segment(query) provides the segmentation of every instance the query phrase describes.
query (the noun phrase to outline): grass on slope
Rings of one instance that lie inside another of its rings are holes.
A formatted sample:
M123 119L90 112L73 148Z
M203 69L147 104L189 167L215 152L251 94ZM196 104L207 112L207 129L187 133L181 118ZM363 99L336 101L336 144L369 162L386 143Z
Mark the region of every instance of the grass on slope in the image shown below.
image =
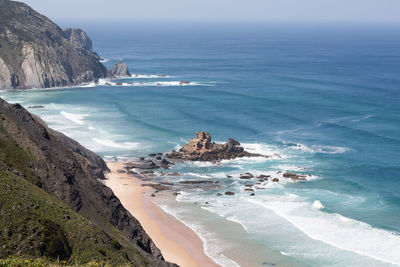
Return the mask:
M45 257L51 262L63 261L67 264L81 264L106 262L116 266L128 264L135 266L144 266L149 265L147 260L131 245L124 240L121 233L110 225L112 237L99 228L92 222L72 210L62 202L44 191L35 185L35 174L29 169L31 162L35 160L33 156L16 144L10 136L3 129L0 114L0 241L0 260L0 266L12 266L14 265L5 265L10 256L16 256L24 259ZM26 266L16 264L15 266Z

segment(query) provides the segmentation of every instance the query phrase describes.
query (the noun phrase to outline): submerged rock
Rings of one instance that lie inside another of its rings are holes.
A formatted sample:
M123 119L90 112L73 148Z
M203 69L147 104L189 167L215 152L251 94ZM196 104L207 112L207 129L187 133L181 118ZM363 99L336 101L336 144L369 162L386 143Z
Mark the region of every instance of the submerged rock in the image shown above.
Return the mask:
M306 180L305 175L301 175L293 173L287 172L289 173L285 173L284 172L283 177L288 178L289 178L293 181L304 181Z
M240 157L263 157L263 155L259 154L252 153L245 151L243 147L241 147L239 142L233 139L229 138L227 143L223 144L218 144L211 141L211 137L209 133L205 132L197 132L197 138L192 139L186 144L178 151L173 151L165 155L167 158L184 160L199 161L219 161L225 159L234 159Z
M241 174L240 177L240 179L251 179L255 177L250 173L244 173L246 174Z

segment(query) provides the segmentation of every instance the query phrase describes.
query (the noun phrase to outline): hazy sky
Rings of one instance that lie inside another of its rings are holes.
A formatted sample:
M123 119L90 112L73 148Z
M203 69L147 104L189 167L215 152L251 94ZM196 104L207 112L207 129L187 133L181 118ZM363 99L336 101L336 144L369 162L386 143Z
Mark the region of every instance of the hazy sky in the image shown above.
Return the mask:
M81 20L96 20L100 19L118 21L128 20L194 21L206 21L210 22L219 21L226 22L239 21L329 21L374 22L400 22L400 0L28 0L22 1L54 20L76 19Z

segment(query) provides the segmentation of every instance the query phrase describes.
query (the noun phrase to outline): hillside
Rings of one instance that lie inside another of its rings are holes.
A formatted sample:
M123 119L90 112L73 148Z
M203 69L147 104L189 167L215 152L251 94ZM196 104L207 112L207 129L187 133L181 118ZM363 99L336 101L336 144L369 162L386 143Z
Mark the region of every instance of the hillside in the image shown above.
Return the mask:
M144 231L140 224L121 204L111 190L102 183L104 176L103 172L108 170L102 159L73 140L47 127L41 119L30 113L18 104L11 105L0 99L0 225L4 226L0 235L0 258L5 258L11 255L34 257L47 257L54 260L61 259L75 263L85 263L95 260L110 261L117 265L127 263L137 266L170 266L164 260L159 250Z
M92 51L92 43L88 36L81 29L69 29L64 32L53 22L23 3L6 0L0 0L0 89L14 89L43 88L69 86L98 79L106 75L107 70L99 61L99 56Z

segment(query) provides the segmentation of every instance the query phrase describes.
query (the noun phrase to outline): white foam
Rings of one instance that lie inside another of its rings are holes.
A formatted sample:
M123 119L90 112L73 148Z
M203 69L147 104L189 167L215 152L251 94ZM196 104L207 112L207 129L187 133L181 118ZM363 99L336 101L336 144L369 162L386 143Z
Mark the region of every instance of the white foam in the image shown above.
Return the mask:
M317 209L323 209L324 207L324 205L318 200L316 200L314 201L312 206Z
M216 164L211 162L201 161L184 161L184 163L190 166L199 167L211 167L216 166Z
M112 140L106 139L92 138L93 141L104 146L121 149L133 149L138 148L139 144L134 142L126 142L118 143Z
M80 87L93 87L98 85L105 86L115 86L136 87L157 86L165 87L172 86L212 86L212 84L210 83L204 83L193 81L189 83L183 83L180 81L166 81L144 82L131 82L133 83L123 82L119 83L109 79L100 79L98 83L99 84L91 83Z
M188 175L201 178L212 178L212 176L208 174L204 174L189 172L190 173L185 173Z
M281 164L277 166L278 169L286 171L304 171L307 169L305 168L300 166L284 164Z
M281 254L285 256L291 256L291 254L283 251L280 251L280 255Z
M189 223L182 219L176 211L167 207L166 205L159 205L163 210L165 212L173 216L178 220L194 231L200 238L203 244L203 247L206 255L212 259L216 263L224 267L239 267L241 266L231 259L227 257L222 253L223 247L213 235L213 233L205 230L201 225L193 223Z
M375 115L370 114L368 115L367 115L359 119L355 119L351 121L353 122L358 122L364 120L365 120L374 116Z
M60 114L67 119L76 123L76 124L83 125L84 123L84 119L90 115L88 114L77 114L69 113L62 111L61 110Z
M132 74L131 77L132 78L146 79L163 78L171 78L175 76L162 75L146 74Z
M311 208L316 202L311 205L307 202L301 201L299 197L292 197L290 201L288 198L279 198L274 201L261 201L254 199L249 199L249 201L267 208L286 220L309 237L337 248L349 251L378 260L383 262L400 265L400 254L395 248L400 247L400 236L395 233L373 227L365 223L333 213L334 214L326 213L319 209L321 203L317 203L317 208Z
M274 156L280 155L280 151L275 147L271 145L260 143L241 143L241 146L247 151L251 153L262 154L260 155L269 156Z
M179 151L182 147L182 146L178 144L173 148L177 151Z
M346 152L351 151L351 149L347 147L335 146L330 146L326 145L326 146L321 145L317 145L309 146L302 144L298 144L295 146L288 147L291 149L298 150L303 152L312 153L331 154L341 154Z

